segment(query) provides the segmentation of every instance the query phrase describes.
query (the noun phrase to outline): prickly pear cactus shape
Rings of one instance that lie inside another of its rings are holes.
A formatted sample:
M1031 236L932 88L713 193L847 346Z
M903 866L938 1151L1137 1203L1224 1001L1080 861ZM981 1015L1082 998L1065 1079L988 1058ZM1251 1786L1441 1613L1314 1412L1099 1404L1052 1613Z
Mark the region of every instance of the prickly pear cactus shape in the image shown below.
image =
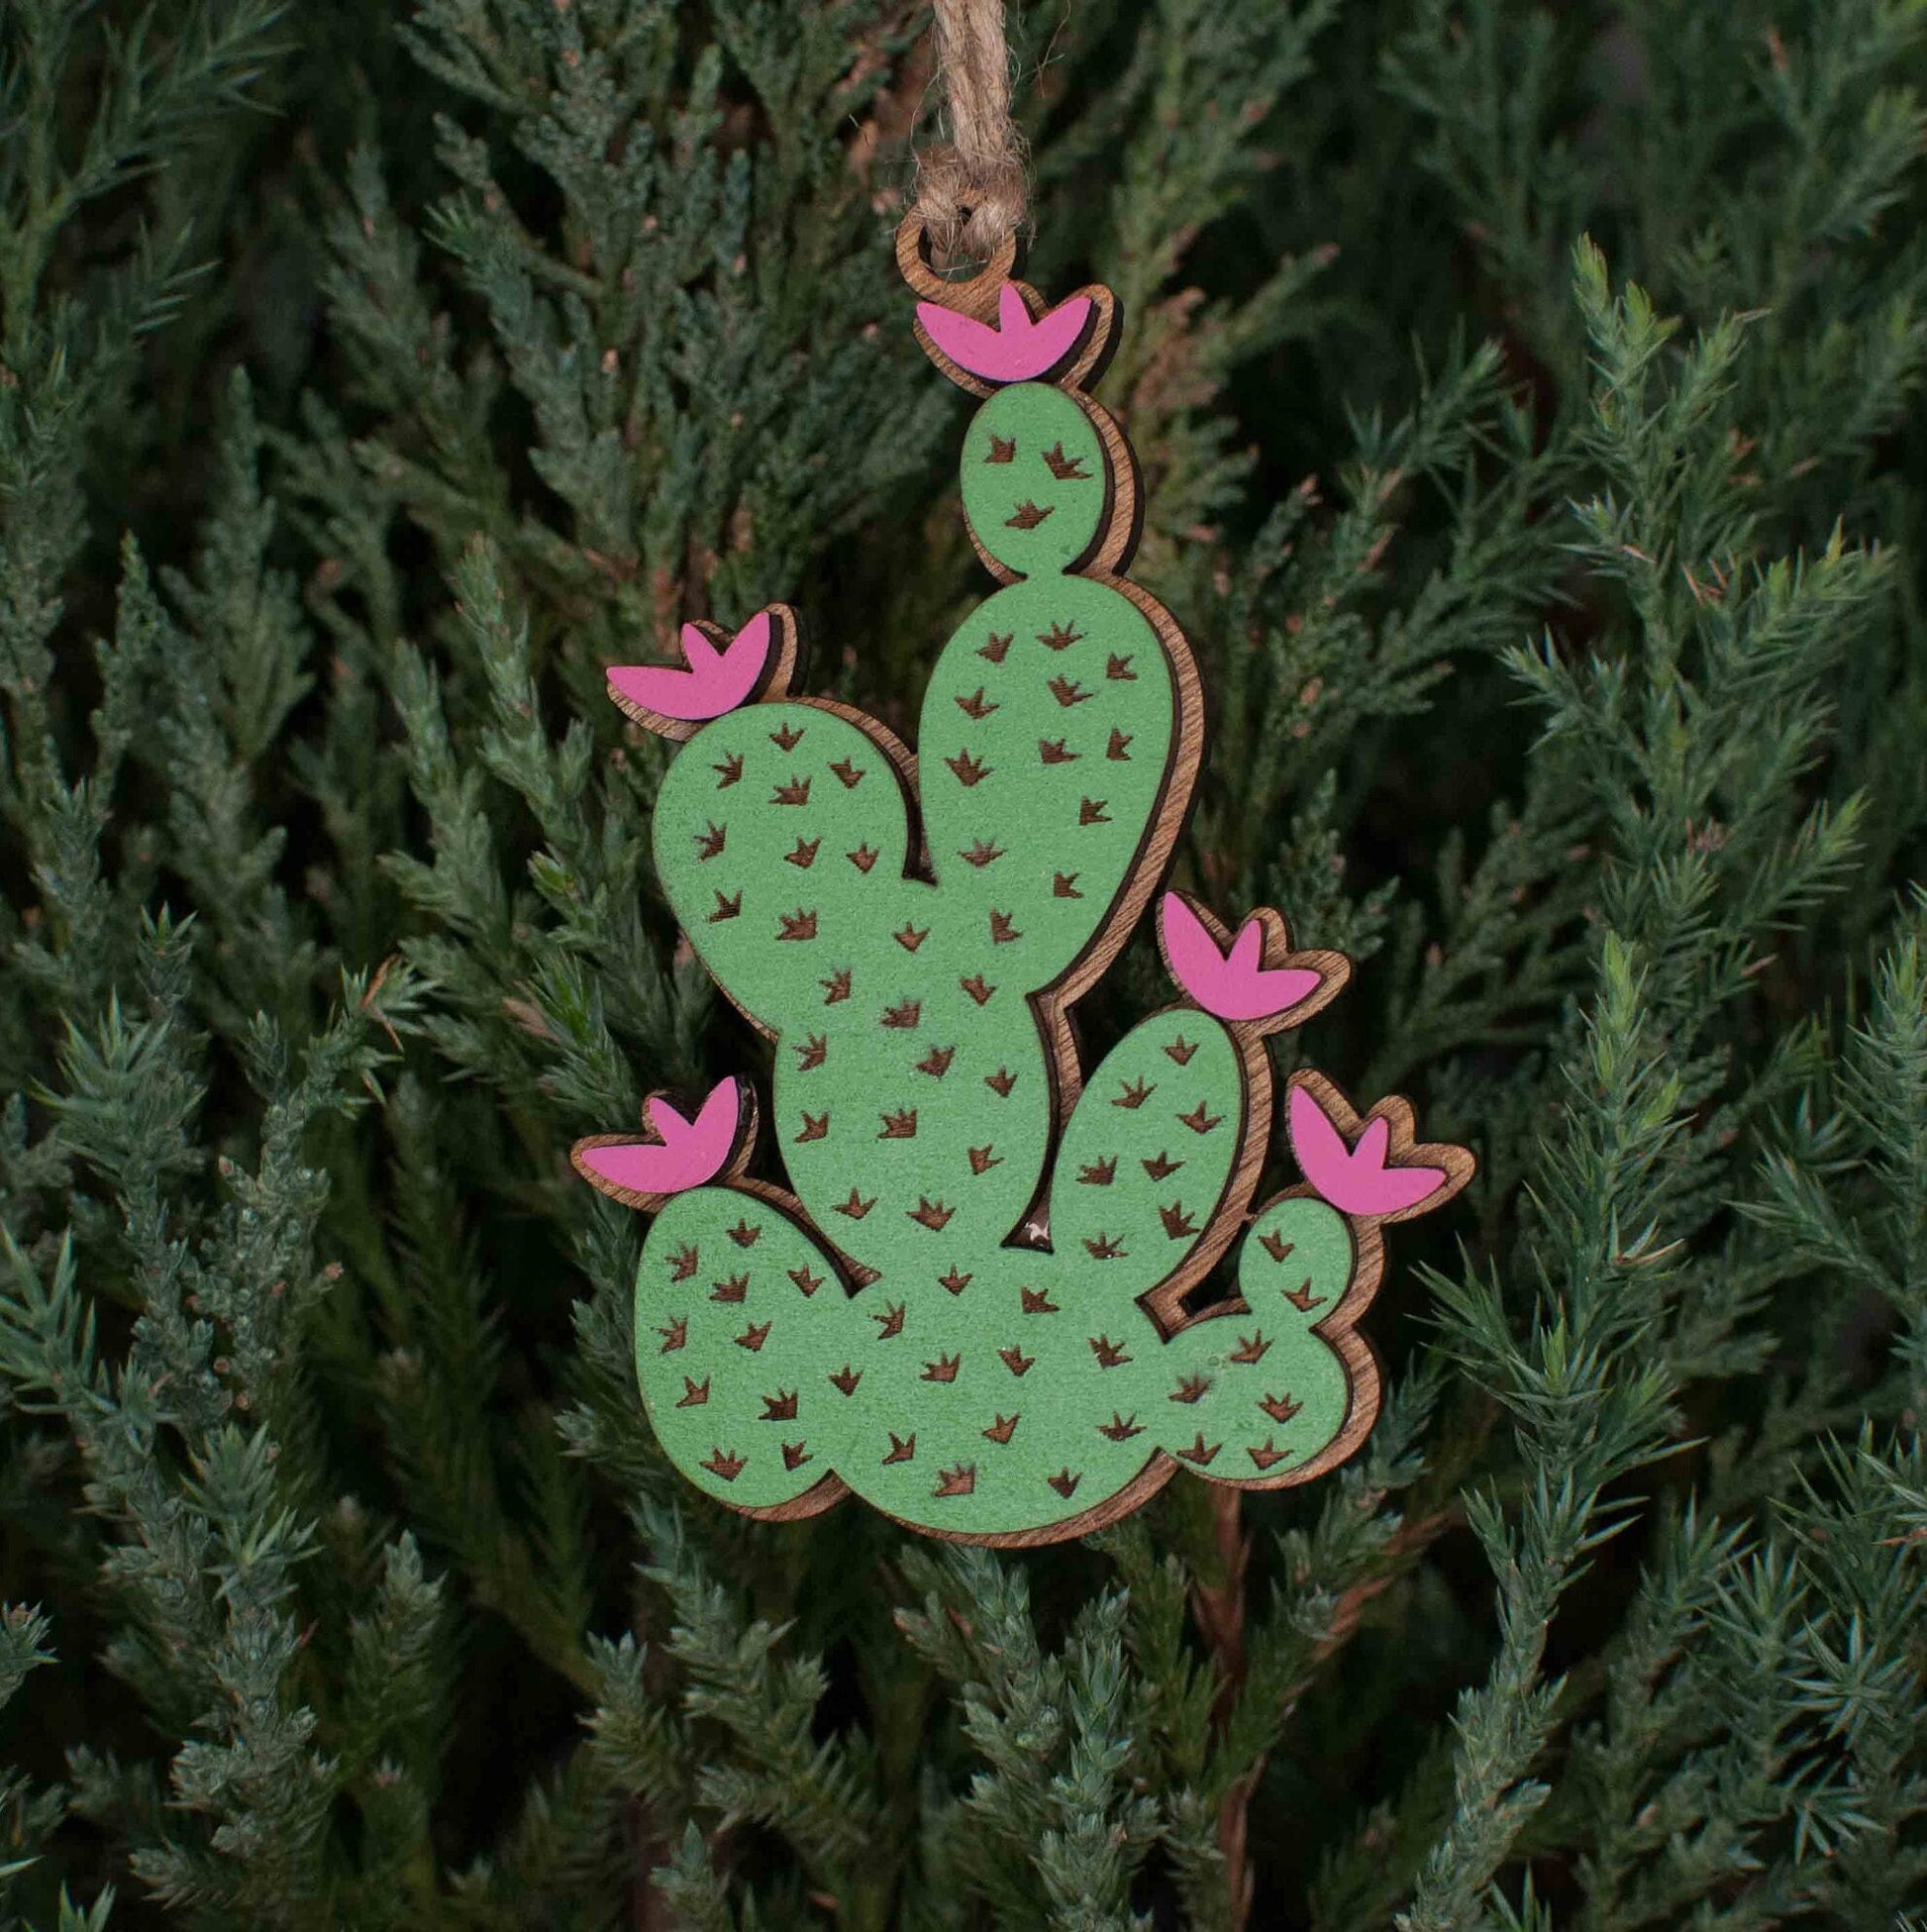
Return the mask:
M636 721L678 744L652 828L658 873L684 934L723 991L776 1047L768 1125L793 1192L745 1177L760 1119L747 1081L724 1081L692 1112L653 1094L646 1140L600 1135L576 1147L576 1168L602 1191L655 1215L636 1285L638 1380L659 1441L692 1482L733 1507L767 1516L807 1515L855 1491L908 1526L969 1541L1027 1544L1082 1533L1134 1507L1183 1466L1211 1481L1263 1487L1307 1480L1355 1450L1376 1415L1378 1372L1357 1325L1380 1278L1383 1225L1440 1205L1471 1178L1464 1149L1413 1145L1410 1110L1392 1098L1360 1117L1322 1075L1293 1076L1285 1123L1302 1179L1250 1214L1273 1131L1268 1034L1299 1025L1341 992L1351 967L1338 954L1293 951L1281 916L1260 908L1234 933L1180 892L1158 896L1157 936L1179 998L1140 1024L1085 1078L1067 1019L1150 907L1191 795L1203 730L1195 664L1174 620L1127 576L1138 485L1128 444L1084 386L1107 353L1116 316L1108 290L1089 287L1051 310L1001 262L969 285L939 282L907 226L898 256L918 292L917 335L938 366L982 401L964 439L963 511L996 588L943 646L923 705L915 757L870 717L798 692L798 628L790 610L771 606L735 633L685 626L683 666L613 667L610 694ZM1243 1231L1235 1294L1200 1312L1184 1303Z

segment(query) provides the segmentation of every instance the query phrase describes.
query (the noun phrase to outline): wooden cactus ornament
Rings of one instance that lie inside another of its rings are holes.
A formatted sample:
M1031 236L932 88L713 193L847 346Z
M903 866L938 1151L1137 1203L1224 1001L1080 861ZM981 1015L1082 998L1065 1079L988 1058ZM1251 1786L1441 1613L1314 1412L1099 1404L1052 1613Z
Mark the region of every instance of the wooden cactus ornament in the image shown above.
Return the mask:
M914 215L898 239L922 344L939 369L983 400L964 439L963 509L996 588L943 647L924 699L917 756L864 714L797 691L798 628L786 607L765 609L734 635L686 626L683 667L613 667L609 694L633 719L682 745L662 783L652 834L661 884L696 954L731 1000L776 1045L770 1121L793 1193L744 1176L760 1114L747 1080L725 1080L692 1110L655 1094L644 1109L651 1138L595 1136L575 1148L575 1167L597 1188L653 1215L636 1288L638 1374L652 1422L669 1457L706 1493L755 1516L802 1517L855 1493L929 1535L1014 1546L1076 1536L1131 1511L1184 1467L1208 1481L1261 1489L1307 1481L1352 1454L1377 1414L1379 1372L1358 1325L1381 1277L1383 1227L1443 1204L1471 1176L1465 1149L1413 1144L1410 1108L1389 1098L1361 1116L1315 1071L1290 1080L1283 1122L1302 1179L1251 1212L1272 1134L1272 1073L1264 1036L1299 1025L1343 991L1352 968L1340 954L1293 950L1282 917L1261 907L1233 931L1197 901L1159 887L1197 775L1203 722L1195 662L1171 615L1125 575L1138 527L1136 466L1117 425L1085 391L1117 326L1110 292L1092 286L1050 308L1000 260L967 285L932 274ZM1068 1018L1149 910L1178 998L1135 1027L1085 1078ZM1234 1298L1188 1314L1184 1300L1243 1232Z

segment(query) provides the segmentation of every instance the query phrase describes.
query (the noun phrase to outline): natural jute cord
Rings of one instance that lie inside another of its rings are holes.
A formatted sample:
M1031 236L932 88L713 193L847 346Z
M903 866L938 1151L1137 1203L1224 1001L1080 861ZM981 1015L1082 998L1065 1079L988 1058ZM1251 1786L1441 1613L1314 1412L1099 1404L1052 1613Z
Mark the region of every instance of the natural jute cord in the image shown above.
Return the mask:
M1010 116L1010 58L1005 40L1003 0L934 0L937 75L947 97L952 145L929 150L919 159L916 204L937 261L989 257L1023 220L1026 207L1026 181L1022 142Z

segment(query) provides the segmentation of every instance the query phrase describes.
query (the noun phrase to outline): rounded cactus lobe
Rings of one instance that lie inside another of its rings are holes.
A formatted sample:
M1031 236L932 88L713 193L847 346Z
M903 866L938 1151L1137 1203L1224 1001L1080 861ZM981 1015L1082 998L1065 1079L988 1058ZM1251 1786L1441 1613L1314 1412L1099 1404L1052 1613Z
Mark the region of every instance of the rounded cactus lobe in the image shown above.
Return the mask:
M1088 555L1109 518L1111 481L1104 444L1092 420L1069 395L1045 383L1023 382L999 390L977 411L966 434L960 469L964 510L974 536L984 552L1009 570L1027 578L1071 569Z
M888 1281L873 1283L851 1303L875 1339L863 1360L865 1398L839 1473L854 1490L900 1521L937 1531L975 1537L1015 1535L1066 1521L1108 1500L1142 1474L1153 1453L1152 1437L1137 1423L1110 1430L1111 1410L1095 1415L1066 1398L1095 1373L1091 1339L1109 1340L1077 1313L1058 1257L1006 1249L985 1254L933 1294L918 1280L902 1293ZM1127 1306L1126 1312L1156 1340L1148 1320Z
M756 1195L710 1186L677 1196L657 1216L645 1245L636 1285L636 1359L641 1388L653 1428L676 1466L704 1491L739 1508L770 1509L795 1501L828 1474L844 1456L850 1404L832 1377L849 1358L852 1303L823 1251L793 1220Z
M1007 587L986 600L947 643L926 692L920 727L919 776L929 857L947 902L957 905L963 933L976 936L991 977L1037 990L1057 982L1091 943L1130 882L1166 791L1174 753L1175 685L1163 644L1142 611L1111 586L1078 577L1051 577Z
M876 927L853 960L850 995L816 1007L778 1045L771 1113L792 1185L828 1238L848 1257L920 1296L932 1291L938 1274L995 1249L1014 1230L1037 1189L1048 1148L1051 1090L1044 1045L1020 983L988 971L985 943L940 892L924 886L904 919Z
M1346 1217L1316 1198L1290 1197L1269 1205L1253 1225L1240 1256L1239 1286L1248 1311L1200 1319L1166 1342L1151 1405L1158 1418L1159 1444L1185 1466L1218 1480L1259 1484L1272 1482L1315 1460L1341 1434L1351 1409L1352 1385L1346 1363L1313 1325L1330 1320L1351 1284L1358 1255Z
M1080 1314L1126 1316L1135 1300L1174 1274L1193 1255L1221 1204L1235 1169L1245 1130L1245 1070L1236 1045L1222 1023L1193 1009L1177 1008L1151 1016L1125 1036L1089 1077L1063 1138L1053 1177L1050 1224L1053 1246L1065 1265Z
M772 1035L806 1023L823 1000L821 980L847 968L878 931L902 924L908 903L928 890L904 878L908 833L904 799L892 761L873 741L838 714L814 705L785 702L751 706L717 719L695 734L666 770L655 810L652 845L659 878L682 929L711 974L741 1008Z

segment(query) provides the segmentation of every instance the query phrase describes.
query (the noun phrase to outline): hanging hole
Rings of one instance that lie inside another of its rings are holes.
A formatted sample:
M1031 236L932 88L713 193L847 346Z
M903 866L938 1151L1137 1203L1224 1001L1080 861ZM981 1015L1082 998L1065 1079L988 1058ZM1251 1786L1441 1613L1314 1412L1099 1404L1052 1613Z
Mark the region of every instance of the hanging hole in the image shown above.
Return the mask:
M1011 279L1017 265L1018 244L1015 230L1004 238L986 262L961 261L939 268L934 257L927 219L921 210L914 207L899 226L896 238L896 258L903 278L917 295L983 321L996 321L999 290ZM971 210L962 208L966 220Z

